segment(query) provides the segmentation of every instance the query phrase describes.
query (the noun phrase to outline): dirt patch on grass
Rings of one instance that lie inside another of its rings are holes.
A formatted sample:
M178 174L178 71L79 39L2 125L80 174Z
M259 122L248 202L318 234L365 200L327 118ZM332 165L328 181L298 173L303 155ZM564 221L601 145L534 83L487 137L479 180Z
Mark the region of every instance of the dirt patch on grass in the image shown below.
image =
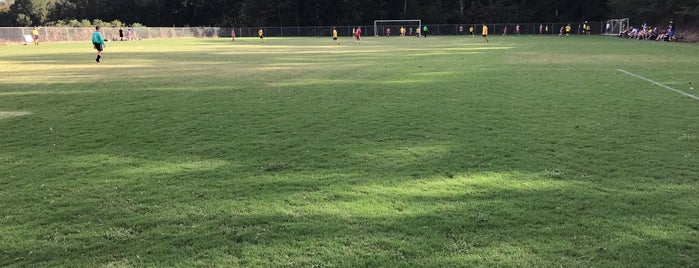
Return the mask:
M697 42L699 42L699 32L695 32L697 31L693 32L683 33L683 38L685 38L681 41L696 43Z
M695 42L699 42L699 28L684 28L680 27L680 31L678 31L677 35L682 37L683 39L679 41L697 43Z

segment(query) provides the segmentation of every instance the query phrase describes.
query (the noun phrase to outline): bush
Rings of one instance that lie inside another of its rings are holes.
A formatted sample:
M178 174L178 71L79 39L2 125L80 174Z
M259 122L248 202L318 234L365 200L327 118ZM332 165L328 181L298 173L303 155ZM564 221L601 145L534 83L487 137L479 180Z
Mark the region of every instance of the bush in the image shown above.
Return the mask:
M73 27L80 27L81 25L80 21L79 21L76 19L72 19L68 21L68 26Z
M63 27L93 27L98 25L102 27L113 27L117 28L122 27L126 27L127 25L119 20L114 20L110 22L106 22L99 19L96 19L92 21L85 19L79 21L76 19L71 19L69 20L65 19L47 23L48 26ZM32 23L31 19L27 16L23 14L20 14L17 19L17 22L22 26L30 26ZM129 27L146 27L139 23L134 23ZM20 16L25 16L21 18L26 21L23 23L19 23Z
M124 24L119 20L116 19L111 22L111 26L114 27L118 28L123 26Z
M105 22L99 19L95 19L92 24L91 26L111 27L112 27L112 24L109 22Z

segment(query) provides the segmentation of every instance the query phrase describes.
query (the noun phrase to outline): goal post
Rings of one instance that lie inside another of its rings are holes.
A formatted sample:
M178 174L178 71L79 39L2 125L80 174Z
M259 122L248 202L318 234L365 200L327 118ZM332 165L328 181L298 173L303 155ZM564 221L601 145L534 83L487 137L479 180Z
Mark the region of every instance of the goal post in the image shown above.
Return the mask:
M625 28L630 26L630 22L629 18L622 18L620 19L610 19L606 21L603 25L603 29L602 34L605 35L619 35L624 29Z
M410 20L374 20L374 36L377 37L382 36L386 36L387 30L386 32L387 27L391 29L391 35L398 36L400 35L399 30L402 27L404 27L406 31L406 35L415 34L416 30L421 28L422 24L420 19L414 19Z

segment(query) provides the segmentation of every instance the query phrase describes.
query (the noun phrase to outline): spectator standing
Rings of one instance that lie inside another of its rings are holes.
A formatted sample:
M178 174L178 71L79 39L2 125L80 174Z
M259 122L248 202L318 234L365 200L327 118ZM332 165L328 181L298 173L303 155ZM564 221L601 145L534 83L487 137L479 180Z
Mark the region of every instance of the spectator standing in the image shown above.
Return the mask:
M674 38L675 33L676 29L675 28L675 24L673 20L670 20L670 22L668 30L668 35L670 39Z

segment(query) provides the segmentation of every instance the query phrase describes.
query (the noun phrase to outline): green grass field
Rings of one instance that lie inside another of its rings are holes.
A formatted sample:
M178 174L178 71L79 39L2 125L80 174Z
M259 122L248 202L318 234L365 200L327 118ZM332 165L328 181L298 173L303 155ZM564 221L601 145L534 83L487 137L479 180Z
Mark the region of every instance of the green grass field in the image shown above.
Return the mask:
M426 39L370 38L355 46L347 36L338 47L328 38L269 38L263 46L255 39L188 39L109 43L99 65L89 42L0 47L0 267L120 267L143 266L190 267L452 267L456 266L583 267L697 267L699 256L699 101L619 71L624 70L698 97L699 45L647 42L598 37L493 37L487 45L478 38L435 37Z

